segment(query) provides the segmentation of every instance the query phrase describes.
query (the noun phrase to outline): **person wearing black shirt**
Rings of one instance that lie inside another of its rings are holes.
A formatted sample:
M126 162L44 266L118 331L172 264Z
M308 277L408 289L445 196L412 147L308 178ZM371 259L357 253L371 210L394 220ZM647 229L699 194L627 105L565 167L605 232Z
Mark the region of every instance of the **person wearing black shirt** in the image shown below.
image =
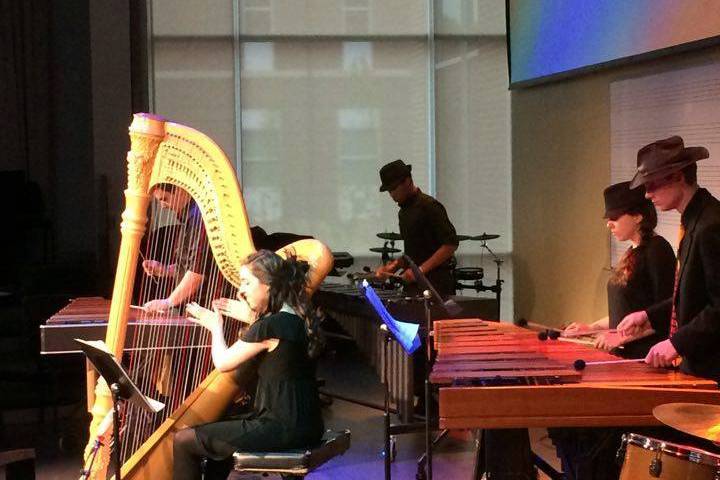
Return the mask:
M167 264L152 258L145 259L142 263L143 270L148 276L173 278L174 288L167 297L148 301L142 306L149 312L162 312L183 304L194 296L204 302L204 297L221 293L222 282L216 273L217 281L211 282L205 281L210 275L215 265L209 246L205 229L199 208L187 192L171 184L160 184L155 186L152 193L155 200L164 208L168 208L174 212L179 223L178 233L173 246L174 250L171 263Z
M218 461L229 458L236 450L255 451L274 451L311 447L320 441L323 431L323 422L313 364L308 355L308 331L304 318L308 310L307 282L308 264L291 257L286 260L267 250L261 250L248 256L240 271L240 284L236 300L221 299L214 303L214 312L192 303L186 309L195 322L210 330L212 337L212 357L215 367L224 372L240 369L253 369L257 374L257 385L253 408L250 413L178 431L174 436L174 480L201 479L201 461L203 457ZM224 340L222 312L252 324L241 338L228 347Z
M387 191L400 208L398 215L400 234L403 238L405 254L413 260L440 295L445 297L455 293L455 285L452 269L451 260L458 245L457 235L444 207L439 201L424 193L414 184L411 173L412 166L398 159L383 166L380 170L381 185L380 191ZM403 259L399 258L377 268L375 273L381 277L394 273L401 268L405 268L402 277L410 285L408 289L412 294L417 290L413 285L416 280Z
M615 329L627 314L648 307L672 295L676 260L671 245L661 236L655 234L654 230L657 224L657 214L651 202L645 198L644 188L630 189L630 182L621 182L604 189L606 225L618 241L629 241L631 245L618 262L607 284L608 316L590 324L573 323L564 330L569 333L589 333L599 330ZM599 333L596 337L596 347L613 351L624 358L643 358L652 345L667 337L669 324L659 322L657 330L647 329L632 337L612 332Z
M632 185L644 185L649 199L662 211L677 210L681 215L680 240L674 292L661 302L627 315L617 327L621 333L628 335L670 319L670 337L652 346L645 359L648 364L659 367L669 366L681 358L680 369L689 374L720 381L720 270L720 201L697 184L697 161L710 157L706 147L685 147L681 137L674 136L648 145L638 152L638 170Z
M619 241L629 241L631 245L616 265L607 284L608 306L608 316L588 325L573 322L564 332L590 334L594 331L615 328L627 313L652 305L672 294L676 260L671 246L665 239L654 232L657 222L657 214L652 203L646 199L644 189L630 189L630 182L622 182L606 188L604 192L606 226ZM604 480L618 477L619 467L614 460L625 429L615 428L549 428L549 434L556 446L565 477L569 480ZM613 352L626 358L643 358L654 343L667 337L669 325L668 321L658 323L655 330L649 328L628 337L612 332L599 333L596 337L596 346Z

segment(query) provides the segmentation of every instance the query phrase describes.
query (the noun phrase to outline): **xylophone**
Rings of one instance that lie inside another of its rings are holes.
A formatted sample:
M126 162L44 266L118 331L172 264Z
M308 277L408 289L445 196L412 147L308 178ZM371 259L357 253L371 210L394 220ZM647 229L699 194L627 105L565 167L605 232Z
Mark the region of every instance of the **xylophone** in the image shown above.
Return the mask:
M46 324L40 326L41 341L40 354L82 353L74 339L79 338L86 340L104 340L107 326L110 307L110 300L99 297L80 297L71 300L68 304L47 320ZM134 349L175 349L174 340L180 343L183 336L190 332L203 333L203 328L179 316L169 318L165 315L161 320L156 316L131 308L128 323L126 338L128 344L132 343ZM198 334L194 337L199 341L193 346L206 348L210 346L209 335ZM158 345L152 337L168 339L165 343Z
M720 404L720 391L716 382L691 376L672 370L653 368L641 362L616 362L618 358L605 352L578 343L552 339L540 340L536 332L505 323L488 322L477 319L435 320L433 333L436 358L429 380L439 388L439 423L441 428L508 428L655 425L660 424L652 415L653 408L661 404L676 402L690 402ZM579 370L572 365L582 359L587 367Z

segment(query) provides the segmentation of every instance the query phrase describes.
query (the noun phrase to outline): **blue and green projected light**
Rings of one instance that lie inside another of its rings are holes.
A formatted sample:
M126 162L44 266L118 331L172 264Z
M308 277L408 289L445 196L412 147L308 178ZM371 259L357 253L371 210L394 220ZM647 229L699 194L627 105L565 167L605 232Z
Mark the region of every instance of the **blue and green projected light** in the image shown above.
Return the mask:
M720 36L720 0L508 0L508 20L509 24L511 84L527 82L613 61Z

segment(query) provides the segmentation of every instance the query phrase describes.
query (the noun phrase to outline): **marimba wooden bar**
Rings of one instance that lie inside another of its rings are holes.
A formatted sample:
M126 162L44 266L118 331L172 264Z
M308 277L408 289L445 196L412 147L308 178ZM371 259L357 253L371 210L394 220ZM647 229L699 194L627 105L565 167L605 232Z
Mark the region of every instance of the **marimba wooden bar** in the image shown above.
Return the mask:
M588 362L618 359L609 353L576 343L549 339L539 340L537 333L506 323L486 322L479 319L455 319L434 321L434 344L437 355L430 377L432 383L439 387L439 423L441 428L503 428L658 425L651 412L656 405L674 402L690 402L720 404L720 391L716 382L687 375L674 370L653 368L641 362L610 365L589 365L582 371L575 370L572 365L578 358Z

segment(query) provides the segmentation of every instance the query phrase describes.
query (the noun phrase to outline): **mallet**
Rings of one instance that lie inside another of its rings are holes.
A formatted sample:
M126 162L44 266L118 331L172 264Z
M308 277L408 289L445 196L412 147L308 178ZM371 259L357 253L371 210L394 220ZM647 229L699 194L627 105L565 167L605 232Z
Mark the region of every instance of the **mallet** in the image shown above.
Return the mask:
M581 359L576 360L573 364L574 369L579 371L584 370L586 366L597 365L608 365L629 363L633 363L644 362L644 358L640 358L638 359L630 359L616 360L600 361L586 362L585 360Z

